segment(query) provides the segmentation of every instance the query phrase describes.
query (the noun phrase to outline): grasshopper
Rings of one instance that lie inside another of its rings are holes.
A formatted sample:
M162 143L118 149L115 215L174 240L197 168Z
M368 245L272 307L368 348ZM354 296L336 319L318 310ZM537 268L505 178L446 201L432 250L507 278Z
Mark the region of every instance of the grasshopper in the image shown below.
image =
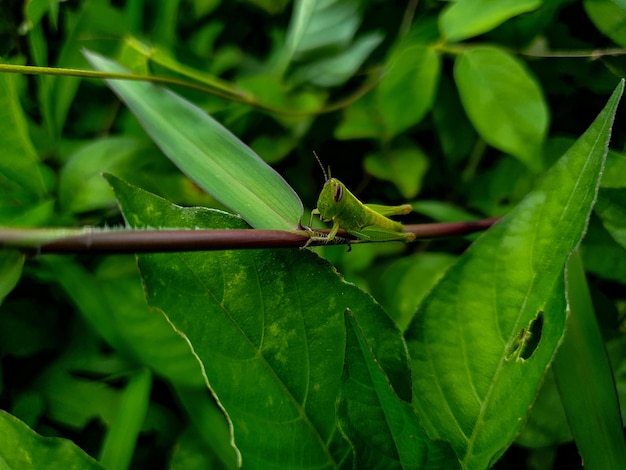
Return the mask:
M362 203L348 190L344 184L337 179L330 176L330 167L327 174L318 156L314 154L323 171L325 183L317 201L317 208L311 211L310 226L314 215L319 215L320 219L325 222L332 221L333 225L327 236L312 235L309 241L321 241L332 242L340 228L361 240L368 241L397 241L410 242L415 239L415 234L405 231L404 225L386 217L388 216L406 214L412 211L411 206L407 204L396 206L375 205Z

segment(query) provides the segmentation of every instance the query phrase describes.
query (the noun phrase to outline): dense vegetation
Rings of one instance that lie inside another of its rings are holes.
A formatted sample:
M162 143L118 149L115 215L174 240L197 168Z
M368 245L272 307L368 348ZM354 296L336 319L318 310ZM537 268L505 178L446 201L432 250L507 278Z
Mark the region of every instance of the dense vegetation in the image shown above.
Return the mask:
M616 112L623 88L626 4L617 0L460 0L456 2L363 0L119 1L11 1L0 4L0 380L0 460L11 468L488 468L580 468L618 468L626 457L619 398L624 400L626 343L622 325L626 308L626 160L623 118ZM393 205L411 203L414 213L398 219L407 224L503 218L484 234L416 241L316 247L131 254L94 252L43 255L42 238L81 233L86 226L123 233L135 229L297 229L315 206L324 178L312 152L362 201ZM139 81L102 80L116 72L144 76Z

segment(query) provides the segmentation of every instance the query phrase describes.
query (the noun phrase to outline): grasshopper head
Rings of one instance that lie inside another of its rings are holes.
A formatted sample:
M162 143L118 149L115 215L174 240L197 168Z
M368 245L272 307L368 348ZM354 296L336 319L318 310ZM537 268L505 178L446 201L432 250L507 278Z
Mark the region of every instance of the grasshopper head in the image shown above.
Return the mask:
M344 196L347 190L343 184L335 178L331 178L326 181L318 199L317 208L320 213L320 218L327 221L331 220L339 214L344 209Z

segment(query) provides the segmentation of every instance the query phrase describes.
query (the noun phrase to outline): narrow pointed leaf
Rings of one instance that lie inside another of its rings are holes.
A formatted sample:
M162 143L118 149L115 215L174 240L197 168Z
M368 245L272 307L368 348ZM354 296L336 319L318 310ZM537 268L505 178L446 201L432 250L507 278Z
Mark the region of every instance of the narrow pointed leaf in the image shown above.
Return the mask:
M448 439L464 468L487 468L509 446L519 429L564 331L565 319L564 266L571 252L581 241L596 194L616 108L623 90L622 81L603 110L590 127L544 177L540 184L506 217L478 239L450 270L424 301L407 333L414 383L414 403L430 436Z
M614 378L592 303L579 253L577 252L571 257L567 271L567 287L570 310L566 335L555 357L552 367L569 425L586 468L620 469L626 461L626 443L624 439L623 426Z
M107 468L114 468L125 469L130 467L137 440L149 406L153 378L149 369L143 368L130 376L122 395L115 419L109 428L103 443L99 461Z
M108 84L126 104L135 115L149 135L161 149L178 167L201 187L242 217L254 228L263 229L292 230L298 227L303 211L302 203L297 195L281 176L270 167L257 155L225 128L201 109L165 88L138 81L108 80ZM116 73L128 73L125 69L114 62L91 52L84 53L94 68L101 71Z

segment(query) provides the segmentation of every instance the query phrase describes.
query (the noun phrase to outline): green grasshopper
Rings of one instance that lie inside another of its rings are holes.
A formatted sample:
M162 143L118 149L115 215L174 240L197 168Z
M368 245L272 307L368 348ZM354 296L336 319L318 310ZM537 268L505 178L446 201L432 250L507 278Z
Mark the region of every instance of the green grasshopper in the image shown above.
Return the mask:
M312 235L309 241L321 241L332 242L340 228L361 240L368 241L397 241L410 242L415 239L415 234L406 231L401 223L391 220L387 216L406 214L412 211L411 206L407 204L396 206L375 205L362 203L347 189L345 185L335 178L330 177L330 167L327 174L317 154L314 154L323 171L325 183L319 196L316 209L312 210L309 225L310 227L314 215L319 215L320 219L325 222L332 221L333 225L327 236Z

